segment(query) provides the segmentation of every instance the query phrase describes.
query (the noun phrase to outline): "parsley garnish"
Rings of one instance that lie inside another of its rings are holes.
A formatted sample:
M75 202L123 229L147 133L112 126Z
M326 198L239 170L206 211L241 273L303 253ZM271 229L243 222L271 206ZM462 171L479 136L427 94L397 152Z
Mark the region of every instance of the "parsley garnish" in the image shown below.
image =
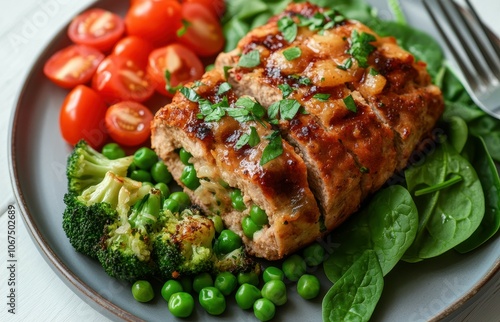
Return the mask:
M359 66L363 68L368 67L368 56L377 48L369 43L377 40L372 34L370 34L363 32L360 34L355 30L353 30L351 36L351 45L347 53L351 54L358 62Z
M260 63L260 52L257 50L253 50L245 54L241 55L238 65L238 66L243 67L250 68L258 66Z
M282 33L285 40L290 43L294 41L296 39L298 28L297 24L294 21L291 17L285 16L278 20L277 24L279 29Z
M177 30L177 35L178 37L182 37L187 31L189 26L191 26L191 22L188 21L184 19L182 19L182 27Z
M283 153L282 139L279 131L273 131L271 134L265 137L268 141L269 139L269 144L267 145L263 151L261 158L260 163L261 166L278 157Z
M184 87L183 87L178 90L187 98L187 99L193 102L199 102L201 98L200 97L192 88Z
M379 74L379 72L373 68L371 68L369 72L369 73L371 76L375 76Z
M165 71L166 85L166 89L169 93L173 94L178 90L182 88L183 86L184 85L180 84L174 87L171 86L171 74L169 70L167 70Z
M284 98L288 97L294 90L290 85L286 84L281 84L277 87L282 91L283 97Z
M229 91L232 87L228 82L223 82L225 83L221 83L218 89L217 94L217 95L221 95Z
M298 47L292 47L283 51L283 54L285 58L289 61L296 59L300 57L302 53L301 49Z
M338 68L342 70L346 70L349 69L352 65L352 58L350 57L347 59L346 59L342 65L337 65L337 69Z
M255 127L251 126L250 129L250 134L245 133L241 135L236 144L235 145L235 149L237 150L241 149L244 145L248 144L250 147L254 147L260 142L260 138Z
M277 124L278 112L282 120L292 120L296 115L299 111L301 107L300 103L294 99L284 99L270 105L268 109L268 116L272 124Z
M224 97L220 102L216 104L212 104L209 100L203 99L199 100L199 108L201 113L196 116L200 119L204 119L206 123L207 122L216 121L216 122L226 115L226 111L229 106L227 97Z
M307 27L311 30L315 30L323 33L324 31L332 28L336 25L346 20L346 18L338 12L334 10L329 10L322 13L318 12L313 17L307 18L303 16L299 16L300 20L299 26L303 26Z
M332 94L318 93L314 95L313 94L313 98L317 99L317 100L325 102L325 101L329 101L328 100L331 95Z
M224 77L227 81L229 74L229 70L233 68L232 66L224 66L223 69L224 73Z
M260 121L266 112L265 108L257 102L253 100L248 97L241 97L234 103L239 108L227 108L226 110L228 115L232 117L241 123L249 121Z
M353 112L357 112L357 107L355 102L351 94L343 99L343 101L345 105L348 110Z

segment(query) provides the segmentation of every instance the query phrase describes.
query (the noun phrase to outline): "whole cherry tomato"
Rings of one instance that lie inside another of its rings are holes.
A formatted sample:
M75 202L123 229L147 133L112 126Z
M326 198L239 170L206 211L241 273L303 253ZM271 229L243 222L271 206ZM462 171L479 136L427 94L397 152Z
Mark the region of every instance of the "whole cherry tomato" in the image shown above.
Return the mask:
M123 57L131 60L139 66L143 68L147 66L148 61L148 57L150 53L154 48L150 43L143 39L136 36L127 36L118 41L113 50L111 55Z
M153 118L152 112L145 106L139 103L131 101L123 101L109 107L105 116L105 124L111 138L118 143L125 146L136 146L146 141L149 137L151 132L150 128L150 124Z

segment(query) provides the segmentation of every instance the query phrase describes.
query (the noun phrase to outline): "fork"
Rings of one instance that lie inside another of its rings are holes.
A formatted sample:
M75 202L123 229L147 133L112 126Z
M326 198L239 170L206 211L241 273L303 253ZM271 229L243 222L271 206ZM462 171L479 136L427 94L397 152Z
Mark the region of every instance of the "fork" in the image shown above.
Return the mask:
M489 31L481 20L469 0L465 0L466 5L464 9L452 0L422 0L423 4L462 73L465 79L464 86L473 100L481 109L495 118L500 119L500 47L498 38Z

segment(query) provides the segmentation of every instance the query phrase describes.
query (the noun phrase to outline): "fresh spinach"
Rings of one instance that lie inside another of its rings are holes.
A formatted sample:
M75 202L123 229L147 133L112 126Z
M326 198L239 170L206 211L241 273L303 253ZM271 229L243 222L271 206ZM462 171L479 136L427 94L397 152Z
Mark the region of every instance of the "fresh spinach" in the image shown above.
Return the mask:
M485 214L479 226L469 238L454 248L461 253L468 252L480 246L490 238L496 234L500 226L500 181L497 167L488 152L486 144L482 138L474 136L470 136L464 149L463 154L475 168L482 185L485 196Z
M465 145L468 140L468 127L466 122L461 118L457 116L452 116L446 120L446 131L448 139L455 150L459 153L461 153Z
M407 190L403 186L395 185L386 188L378 192L369 203L362 210L339 229L332 233L333 242L340 245L323 264L325 273L329 280L335 283L360 256L367 250L374 250L378 256L383 275L387 274L396 264L411 244L416 235L418 224L418 215L416 206Z
M488 148L488 150L492 158L498 162L500 162L500 120L495 119L487 115L485 115L474 120L468 124L471 133L477 136L481 136L484 140Z
M384 286L383 275L376 253L372 250L366 250L329 290L323 299L322 306L322 313L323 321L369 321L380 297Z
M437 256L453 248L471 236L479 225L483 217L485 209L485 203L483 191L478 176L470 163L457 152L448 142L444 141L427 158L421 165L410 167L405 173L408 189L413 194L418 190L440 184L455 176L461 176L461 181L445 189L429 194L414 197L420 218L417 234L414 242L403 256L403 260L410 262L416 262L423 259Z

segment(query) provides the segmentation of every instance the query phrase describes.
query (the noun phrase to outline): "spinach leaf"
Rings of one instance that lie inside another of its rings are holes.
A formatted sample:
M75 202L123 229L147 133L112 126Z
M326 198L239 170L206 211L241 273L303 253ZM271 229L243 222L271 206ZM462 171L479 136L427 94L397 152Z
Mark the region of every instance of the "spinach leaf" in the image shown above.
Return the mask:
M451 144L455 150L459 153L461 153L468 139L468 127L465 121L461 118L457 116L452 116L446 120L446 132Z
M384 286L383 275L375 251L371 250L366 250L360 257L330 289L323 299L322 306L322 313L323 321L369 321L372 314L381 295Z
M409 191L413 194L418 190L440 184L457 175L461 177L461 181L445 189L420 196L414 198L420 218L417 235L413 243L403 257L403 261L416 262L423 259L437 256L453 248L468 238L477 229L484 215L485 203L483 191L476 172L468 161L459 155L457 151L445 140L432 154L428 155L426 160L419 166L411 167L405 171L406 179Z
M489 154L484 140L480 137L470 136L463 152L464 157L469 160L476 170L482 185L485 196L485 204L486 204L484 217L479 226L469 238L454 248L459 252L464 253L472 250L480 246L490 238L496 234L500 226L500 181L498 171L494 162Z
M469 128L471 133L477 136L481 136L484 140L488 148L488 150L492 158L500 163L500 120L495 119L487 115L485 115L469 123Z
M387 274L396 264L415 238L418 225L418 216L417 209L408 191L403 186L395 185L379 191L362 211L352 218L344 225L333 233L333 242L341 244L323 264L325 273L329 280L335 283L360 256L367 250L374 250L378 256L383 274Z

